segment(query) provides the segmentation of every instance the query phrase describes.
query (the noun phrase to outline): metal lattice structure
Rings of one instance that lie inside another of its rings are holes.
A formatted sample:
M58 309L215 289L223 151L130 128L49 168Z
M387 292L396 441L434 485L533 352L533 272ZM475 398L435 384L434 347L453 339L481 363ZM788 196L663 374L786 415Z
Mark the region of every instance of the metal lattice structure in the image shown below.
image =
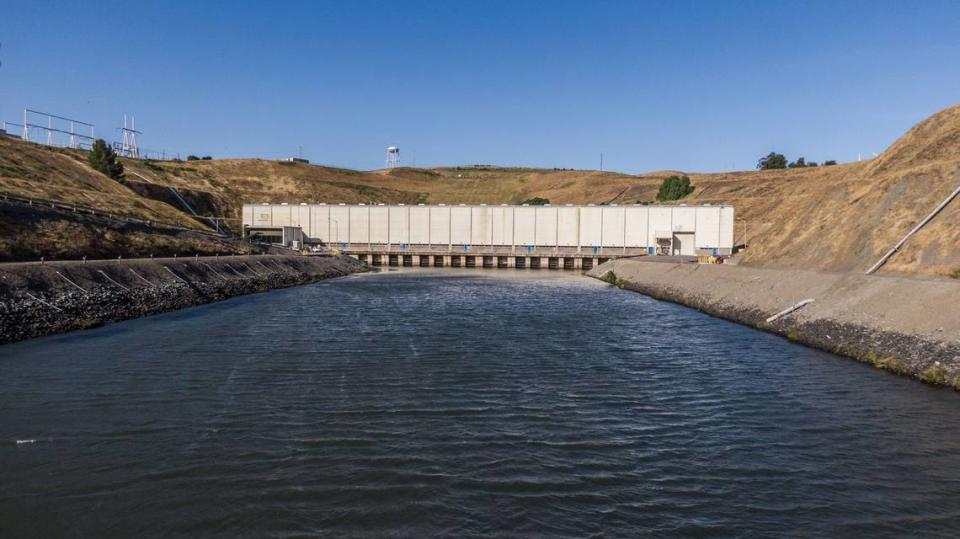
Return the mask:
M395 146L391 146L386 149L386 168L394 168L400 166L400 151L399 147Z
M33 141L52 146L58 145L56 141L56 135L68 135L68 141L66 146L72 148L89 147L95 139L95 126L89 123L44 112L24 108L23 117L23 124L9 124L22 127L22 140L31 141L31 129L39 130L45 135L44 139ZM46 125L31 123L31 119L38 117L46 118ZM89 135L78 132L78 128L84 130L89 129Z
M122 140L117 150L120 156L131 158L140 158L140 153L137 140L137 134L143 134L135 129L135 118L130 115L128 128L128 117L125 113L123 123L123 127L120 129L122 133Z

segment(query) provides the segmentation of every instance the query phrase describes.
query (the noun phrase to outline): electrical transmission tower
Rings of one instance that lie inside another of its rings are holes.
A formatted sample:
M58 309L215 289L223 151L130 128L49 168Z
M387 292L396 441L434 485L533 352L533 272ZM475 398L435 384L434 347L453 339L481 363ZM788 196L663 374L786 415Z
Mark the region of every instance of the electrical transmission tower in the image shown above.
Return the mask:
M132 115L130 118L130 125L128 129L128 118L125 113L123 129L121 127L122 135L122 140L119 153L122 156L130 158L140 158L137 140L137 135L141 133L135 129L135 119Z

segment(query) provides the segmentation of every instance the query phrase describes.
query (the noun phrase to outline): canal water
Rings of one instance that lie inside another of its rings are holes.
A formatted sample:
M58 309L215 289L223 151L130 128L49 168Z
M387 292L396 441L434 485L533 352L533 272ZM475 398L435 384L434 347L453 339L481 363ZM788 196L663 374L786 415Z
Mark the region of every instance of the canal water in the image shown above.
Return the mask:
M955 536L960 516L960 397L952 391L935 389L734 324L564 272L425 270L361 275L242 298L88 331L0 347L0 537L334 536L686 536L807 537Z

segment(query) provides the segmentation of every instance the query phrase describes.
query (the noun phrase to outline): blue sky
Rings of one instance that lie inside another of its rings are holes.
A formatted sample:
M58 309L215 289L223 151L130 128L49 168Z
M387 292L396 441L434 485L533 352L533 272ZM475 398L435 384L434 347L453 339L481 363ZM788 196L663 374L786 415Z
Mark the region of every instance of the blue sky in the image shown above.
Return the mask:
M815 160L851 161L883 150L912 125L940 109L960 102L960 2L778 2L774 1L552 2L439 1L435 2L57 2L0 0L0 120L19 121L25 106L96 123L100 134L115 138L124 113L135 113L143 147L183 154L277 158L302 152L314 162L363 169L382 168L385 146L400 145L404 164L423 166L483 163L524 166L598 168L602 151L605 169L634 172L670 169L705 171L754 168L757 158L771 150Z

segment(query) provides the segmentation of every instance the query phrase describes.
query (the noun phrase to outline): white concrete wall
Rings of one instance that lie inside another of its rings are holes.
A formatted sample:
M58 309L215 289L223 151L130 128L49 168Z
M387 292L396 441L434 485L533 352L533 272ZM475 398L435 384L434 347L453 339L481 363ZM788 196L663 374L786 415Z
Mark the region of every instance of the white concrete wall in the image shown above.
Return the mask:
M411 228L409 220L412 208L403 206L393 206L388 208L389 215L388 219L389 223L389 238L388 243L395 244L410 244L410 238Z
M648 232L647 228L648 224L649 207L639 206L641 207L631 206L625 208L625 221L624 225L625 235L625 245L628 247L646 247L650 245L648 238Z
M585 207L580 207L580 245L583 247L593 247L601 245L602 211L602 207L589 206Z
M514 224L515 214L514 207L510 206L493 207L492 214L492 220L491 224L492 228L491 235L493 245L514 245Z
M430 208L425 206L420 205L418 206L409 208L409 217L410 227L409 236L411 244L421 244L425 245L430 243L429 239L430 235Z
M573 247L579 246L579 208L571 206L557 207L557 242L558 246Z
M714 207L712 208L698 208L695 215L696 222L695 227L696 233L695 244L697 248L708 248L719 247L720 243L720 221L721 207Z
M734 208L727 206L496 206L313 205L245 205L242 210L244 226L301 226L309 239L333 243L454 246L497 246L580 247L588 249L595 247L617 247L642 248L656 246L657 234L693 233L695 247L704 251L717 248L726 253L733 248L735 217Z
M430 220L429 235L429 244L439 245L450 244L450 236L451 216L450 207L444 206L429 206L429 216Z
M550 206L540 206L535 208L536 215L535 236L535 246L557 246L557 230L558 208Z
M349 228L348 243L368 243L370 239L369 232L370 206L362 205L364 206L348 206L349 212Z
M624 247L625 225L625 208L621 207L606 206L602 208L602 223L601 227L602 233L602 246L607 247Z
M649 207L648 246L656 246L658 237L663 237L665 234L668 239L672 231L672 207Z
M451 236L450 243L461 246L471 244L471 208L464 206L451 206L450 229Z
M521 207L514 207L514 244L520 246L535 245L536 220L535 211L535 207L523 206Z
M471 218L471 238L470 242L472 245L485 246L492 245L493 227L492 219L493 209L485 206L471 208L472 215Z
M309 209L310 219L310 229L305 231L305 239L310 237L322 239L324 241L329 241L330 231L329 207L325 205L310 205Z
M331 232L331 238L336 243L345 243L349 242L349 212L350 206L340 205L335 206L330 206Z
M370 243L389 243L389 208L386 206L378 206L369 206L370 218L369 224L370 230Z

